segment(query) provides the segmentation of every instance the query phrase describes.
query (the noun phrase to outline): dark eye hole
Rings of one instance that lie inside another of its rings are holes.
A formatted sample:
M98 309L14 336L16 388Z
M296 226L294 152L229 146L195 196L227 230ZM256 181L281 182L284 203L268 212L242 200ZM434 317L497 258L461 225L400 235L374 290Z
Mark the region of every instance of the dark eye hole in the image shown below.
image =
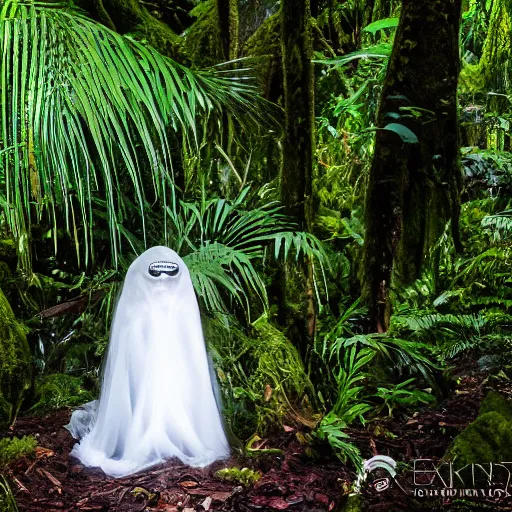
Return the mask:
M179 272L179 266L177 263L162 261L157 261L159 262L154 262L149 265L148 272L152 277L159 277L162 273L166 274L170 276L176 276Z

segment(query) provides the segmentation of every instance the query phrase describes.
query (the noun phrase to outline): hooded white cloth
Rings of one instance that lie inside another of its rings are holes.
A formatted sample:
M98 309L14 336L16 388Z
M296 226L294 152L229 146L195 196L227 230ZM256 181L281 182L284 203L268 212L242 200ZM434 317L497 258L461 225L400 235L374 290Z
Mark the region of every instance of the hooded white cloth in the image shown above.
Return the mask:
M130 475L174 456L190 466L202 467L229 455L229 448L213 389L197 301L188 269L176 253L167 247L152 247L136 259L128 270L114 316L99 400L88 404L74 412L67 428L81 442L75 445L71 453L87 466L100 468L108 475L118 477Z

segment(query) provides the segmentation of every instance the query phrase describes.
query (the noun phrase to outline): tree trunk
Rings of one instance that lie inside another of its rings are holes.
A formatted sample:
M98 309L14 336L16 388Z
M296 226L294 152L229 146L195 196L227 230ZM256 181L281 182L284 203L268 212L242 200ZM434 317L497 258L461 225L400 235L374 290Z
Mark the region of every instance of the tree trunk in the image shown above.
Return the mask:
M372 17L373 21L375 21L386 18L391 17L395 6L393 5L395 4L394 0L375 0L373 8L373 13Z
M312 59L313 55L311 39L311 20L309 0L284 0L282 4L281 17L283 69L285 100L285 128L283 140L283 154L281 172L281 198L288 213L294 217L302 229L312 221L312 187L315 122L314 113L314 79Z
M365 219L366 226L364 272L364 289L370 308L371 320L375 329L381 332L387 330L391 311L389 293L392 283L409 283L418 276L425 256L443 231L447 221L452 220L452 232L457 250L461 249L458 230L460 202L459 197L462 179L459 160L459 134L457 114L457 89L459 69L458 39L462 0L404 0L398 29L384 84L379 111L375 153L370 173L367 193ZM394 131L381 129L390 123L405 136L404 126L418 137L417 143L407 143Z
M217 6L219 22L220 34L225 60L232 60L238 58L239 48L239 25L238 0L217 0Z
M281 181L281 198L287 213L296 220L301 230L311 229L314 211L312 192L313 176L313 162L315 142L314 94L313 54L311 35L311 13L309 0L283 0L281 10L281 33L285 110L285 127L282 144ZM312 290L312 270L308 261L300 269L284 266L284 278L281 283L284 300L280 305L281 315L290 329L290 335L305 358L310 342L314 335L316 316Z

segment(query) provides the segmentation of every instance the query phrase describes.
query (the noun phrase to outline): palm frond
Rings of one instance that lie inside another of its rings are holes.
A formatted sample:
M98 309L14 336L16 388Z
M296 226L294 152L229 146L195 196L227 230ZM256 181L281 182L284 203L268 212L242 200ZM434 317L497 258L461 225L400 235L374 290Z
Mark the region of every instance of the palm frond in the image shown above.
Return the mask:
M86 263L94 252L93 201L104 198L113 257L116 263L121 241L121 226L129 214L123 196L130 195L137 206L144 232L144 212L145 190L142 170L147 169L155 198L165 207L166 193L173 180L169 138L171 130L181 130L194 145L198 130L198 116L206 116L220 108L235 111L243 109L256 117L254 87L244 82L242 74L232 75L215 72L193 72L135 40L120 35L85 17L64 4L6 0L0 4L0 52L4 56L0 69L0 135L0 174L6 183L0 199L8 224L18 242L18 251L23 267L30 268L30 224L46 213L53 228L54 241L57 246L57 226L62 216L67 231L83 249Z
M189 269L194 287L197 293L203 300L208 310L220 312L227 310L225 300L226 293L233 298L250 314L250 304L248 292L253 292L259 297L265 306L267 305L265 286L247 254L241 251L216 242L202 244L195 252L185 255L183 259Z
M267 246L274 244L274 258L287 258L294 254L296 259L309 258L313 263L318 262L325 282L324 265L328 265L322 243L312 235L291 230L295 227L288 216L282 214L282 206L275 200L252 206L251 188L247 186L232 200L215 197L207 197L204 187L199 201L172 201L174 207L167 206L169 238L166 243L180 253L185 255L184 260L189 267L197 293L203 298L208 310L225 311L226 305L223 296L230 295L249 312L249 296L254 293L265 309L268 304L265 286L254 265L264 263Z

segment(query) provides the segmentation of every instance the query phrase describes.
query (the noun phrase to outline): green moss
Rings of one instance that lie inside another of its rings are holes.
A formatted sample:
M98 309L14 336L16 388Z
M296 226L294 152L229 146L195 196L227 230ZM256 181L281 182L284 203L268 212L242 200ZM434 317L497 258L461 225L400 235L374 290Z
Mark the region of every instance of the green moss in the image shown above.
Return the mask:
M512 403L503 395L499 393L494 391L490 391L483 400L479 410L479 416L485 414L489 412L497 412L502 416L508 421L512 421Z
M99 21L112 30L124 35L131 36L139 40L146 41L158 51L163 54L174 58L178 56L181 39L168 25L154 16L144 7L143 3L135 0L84 0L77 0L77 4L89 12L93 18Z
M93 394L83 388L82 379L65 374L54 374L41 377L36 384L36 395L37 403L29 410L40 412L59 409L65 407L77 406L94 399Z
M223 51L219 26L219 19L216 5L214 0L208 0L198 5L190 14L197 17L197 19L185 34L184 44L183 42L184 51L188 59L198 67L207 67L225 61Z
M21 324L17 322L9 303L3 292L0 289L0 423L11 422L15 419L20 407L26 391L30 387L31 375L31 367L30 352L24 329Z
M219 470L215 473L215 476L223 480L225 480L239 483L246 486L252 485L258 481L262 476L260 472L252 470L248 468L244 468L240 469L235 467L231 468L227 468Z
M445 459L453 461L455 467L462 467L468 464L475 463L497 462L510 460L512 456L512 424L498 412L492 411L481 415L460 434L456 438L446 454Z
M264 315L253 324L258 335L253 354L257 362L257 367L251 378L253 385L263 393L267 384L271 386L275 391L284 393L294 398L300 398L311 386L307 377L301 358L297 349L283 333L269 322Z
M21 457L29 456L33 454L37 443L36 439L32 436L25 436L21 439L16 437L10 438L5 438L0 440L0 468L4 468Z
M348 496L347 501L341 511L342 512L361 512L363 509L363 497L359 494L352 494Z
M263 316L253 324L254 330L249 335L235 323L223 323L218 319L206 319L203 323L204 332L217 367L219 382L224 391L224 411L235 433L241 437L247 437L256 432L263 435L275 427L280 427L284 417L293 412L291 408L301 411L307 406L308 398L314 396L314 391L306 373L298 351L284 334L275 327Z
M265 93L265 97L273 101L277 101L282 92L282 60L281 37L281 26L279 13L276 13L265 20L250 38L246 42L243 53L247 56L254 57L254 62L253 66L262 88Z
M456 467L462 467L467 464L475 463L498 462L511 459L512 455L512 405L507 398L496 392L490 391L481 404L478 418L472 423L459 435L455 439L445 455L445 459L453 461Z
M465 65L460 74L460 92L470 95L481 94L486 96L489 90L499 93L507 93L511 79L510 62L512 56L511 31L512 25L509 8L505 2L494 2L490 14L489 27L478 64ZM492 95L488 97L490 109L499 112L504 111L508 106L508 100L500 96Z

